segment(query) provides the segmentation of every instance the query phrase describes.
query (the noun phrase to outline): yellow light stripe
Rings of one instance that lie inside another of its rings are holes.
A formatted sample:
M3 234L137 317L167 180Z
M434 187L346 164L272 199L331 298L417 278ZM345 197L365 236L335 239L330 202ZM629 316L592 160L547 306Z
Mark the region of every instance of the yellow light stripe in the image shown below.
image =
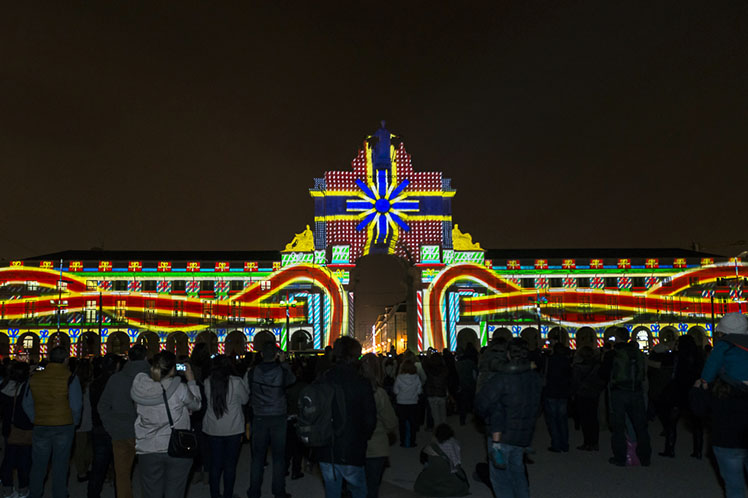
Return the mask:
M327 190L323 191L315 190L310 190L310 195L313 197L338 196L344 196L357 197L361 196L361 191L333 190ZM404 192L410 197L418 196L423 197L455 197L456 192L452 191L448 192L436 191L411 191L406 188Z
M445 215L408 215L407 212L401 210L397 210L397 214L402 215L406 219L412 221L448 221L452 219L451 216ZM343 221L358 221L361 215L355 214L352 215L335 215L314 217L314 222Z

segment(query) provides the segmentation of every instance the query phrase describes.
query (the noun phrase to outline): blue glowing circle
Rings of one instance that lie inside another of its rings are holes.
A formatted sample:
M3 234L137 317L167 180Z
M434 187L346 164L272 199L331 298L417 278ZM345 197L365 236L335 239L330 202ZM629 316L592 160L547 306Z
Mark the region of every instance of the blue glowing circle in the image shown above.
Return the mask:
M390 209L390 203L387 199L381 198L375 201L375 208L377 212L382 213L387 213Z

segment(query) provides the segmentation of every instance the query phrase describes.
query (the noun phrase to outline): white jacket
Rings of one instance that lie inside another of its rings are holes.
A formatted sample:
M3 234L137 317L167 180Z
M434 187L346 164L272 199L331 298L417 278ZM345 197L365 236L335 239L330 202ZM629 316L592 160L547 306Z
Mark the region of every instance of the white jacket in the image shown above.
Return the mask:
M223 414L221 418L217 418L213 409L211 394L211 387L210 378L205 380L204 386L206 401L206 411L204 416L202 429L204 433L213 436L229 436L244 433L245 429L245 421L242 406L248 402L249 398L249 391L247 385L243 379L237 376L231 375L229 379L227 394L227 409Z
M417 404L420 393L421 395L422 389L421 380L417 374L403 374L405 373L397 375L393 388L396 398L397 404L408 405Z
M190 411L198 411L201 406L201 397L199 388L195 381L191 381L186 384L182 383L180 377L171 377L158 382L154 381L147 373L139 373L134 378L130 393L132 399L136 404L137 417L135 422L136 454L159 453L167 453L171 432L166 407L163 400L162 388L166 390L169 406L175 429L190 429Z

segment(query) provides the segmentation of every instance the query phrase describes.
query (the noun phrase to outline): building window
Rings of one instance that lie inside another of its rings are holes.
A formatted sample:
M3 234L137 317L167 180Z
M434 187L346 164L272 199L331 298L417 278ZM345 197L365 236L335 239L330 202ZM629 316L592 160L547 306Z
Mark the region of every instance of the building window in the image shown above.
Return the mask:
M85 317L84 319L86 323L91 323L96 322L97 318L97 300L86 300L85 311Z
M35 291L39 290L39 283L36 281L28 281L26 283L28 291Z
M155 318L155 300L147 299L144 304L145 304L144 309L144 319L146 323L152 323ZM155 284L155 280L153 283Z
M172 290L175 292L184 292L186 289L186 281L184 280L174 280L172 283Z
M233 291L239 291L243 290L243 281L239 280L232 280L230 283L230 290Z
M185 313L184 310L184 302L182 301L175 301L174 303L173 316L176 317L184 317Z
M157 287L157 282L154 280L144 280L142 283L142 288L144 292L152 291L156 291Z
M25 317L28 318L33 318L35 317L36 309L36 302L34 301L27 301L25 307Z
M115 316L118 321L125 321L126 318L127 302L126 300L117 300L115 304ZM124 282L126 286L126 282Z
M113 290L116 291L127 291L127 281L123 280L114 280L112 286L113 284Z
M555 288L561 288L562 286L562 279L560 278L551 278L550 281L550 287Z
M530 289L535 288L535 283L533 278L522 278L521 280L521 284L522 288Z
M577 287L580 288L589 288L590 282L590 281L589 277L582 277L577 279Z
M210 320L212 317L212 310L213 304L209 301L203 301L202 306L202 317L205 319Z
M30 335L25 335L23 341L23 346L24 350L29 351L33 349L34 345L34 337Z
M606 277L605 280L605 287L608 288L617 288L617 278L615 277Z
M215 288L215 285L214 281L210 280L205 280L201 282L201 290L204 291L209 292L213 292Z

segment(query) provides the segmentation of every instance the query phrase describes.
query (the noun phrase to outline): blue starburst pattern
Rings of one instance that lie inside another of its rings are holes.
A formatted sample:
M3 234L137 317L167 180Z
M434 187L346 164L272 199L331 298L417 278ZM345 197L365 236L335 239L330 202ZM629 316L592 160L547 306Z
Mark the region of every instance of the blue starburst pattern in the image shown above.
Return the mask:
M408 212L417 212L419 208L419 200L407 200L407 195L403 192L410 182L406 179L396 185L390 180L390 176L385 169L376 171L376 183L367 185L359 179L355 181L361 191L358 199L347 200L346 207L348 212L358 212L361 220L357 227L359 231L369 228L373 229L375 233L372 242L376 244L385 244L398 228L408 232L410 229L406 222Z

